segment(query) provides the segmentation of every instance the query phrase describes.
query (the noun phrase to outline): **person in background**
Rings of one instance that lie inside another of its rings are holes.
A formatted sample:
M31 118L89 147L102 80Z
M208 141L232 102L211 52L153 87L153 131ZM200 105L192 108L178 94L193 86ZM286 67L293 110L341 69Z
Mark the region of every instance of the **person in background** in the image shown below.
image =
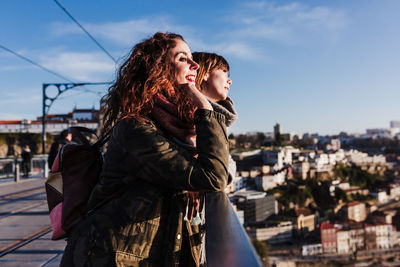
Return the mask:
M53 163L56 157L58 152L64 144L68 144L72 143L72 133L69 132L68 129L64 129L55 140L51 146L48 157L48 165L50 170L51 170Z
M22 162L22 167L23 177L28 177L30 172L31 168L32 152L31 151L29 145L25 145L23 149L21 154Z
M212 192L225 190L228 179L228 160L229 148L224 115L214 111L208 100L195 86L195 81L198 65L192 58L190 49L181 35L170 33L157 33L152 37L147 39L134 46L130 55L120 68L115 82L110 88L103 101L105 105L103 137L111 133L99 181L92 192L88 203L89 215L75 226L69 236L60 266L206 266L200 254L204 245L198 236L199 230L198 224L190 219L190 204L187 192Z
M224 115L225 117L226 126L230 128L237 119L237 113L234 107L232 99L228 95L232 82L230 75L230 68L228 63L225 58L215 53L199 52L193 52L193 60L200 65L199 67L196 79L196 87L209 99L214 111L218 112ZM230 181L234 181L236 172L236 162L229 155L229 167Z

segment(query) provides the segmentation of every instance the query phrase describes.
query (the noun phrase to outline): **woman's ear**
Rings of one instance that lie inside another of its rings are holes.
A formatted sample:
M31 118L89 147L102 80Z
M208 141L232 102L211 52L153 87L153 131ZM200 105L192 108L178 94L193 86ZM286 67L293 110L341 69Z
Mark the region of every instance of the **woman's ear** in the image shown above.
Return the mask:
M203 78L203 81L207 82L205 81L207 81L209 77L209 73L206 73Z

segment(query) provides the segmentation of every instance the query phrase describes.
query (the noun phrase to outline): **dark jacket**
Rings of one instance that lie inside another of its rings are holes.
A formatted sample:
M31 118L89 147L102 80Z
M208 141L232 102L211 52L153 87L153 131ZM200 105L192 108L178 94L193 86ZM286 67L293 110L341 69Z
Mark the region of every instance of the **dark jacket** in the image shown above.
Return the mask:
M122 190L121 194L105 204L76 226L69 239L63 258L61 266L194 266L199 264L193 261L198 253L199 241L191 231L198 232L183 220L185 213L185 191L221 191L226 187L228 176L228 142L224 115L208 110L197 110L195 116L198 158L175 143L150 120L142 121L131 119L125 119L114 128L108 147L100 180L93 191L89 201L89 208L92 208L105 199Z
M68 144L72 143L72 142L65 138L58 138L51 146L48 157L48 165L50 170L58 153L58 152L64 144Z

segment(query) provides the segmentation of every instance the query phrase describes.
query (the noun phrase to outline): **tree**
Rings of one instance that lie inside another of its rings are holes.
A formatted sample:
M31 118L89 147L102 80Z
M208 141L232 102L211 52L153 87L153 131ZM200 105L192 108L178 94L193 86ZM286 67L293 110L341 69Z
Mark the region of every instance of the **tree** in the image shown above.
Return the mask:
M269 260L268 262L269 252L269 245L267 245L267 243L257 239L255 239L251 241L254 248L259 256L264 266L268 266Z
M336 187L334 193L335 197L337 201L342 200L343 202L347 202L348 200L346 193L340 188L338 187Z

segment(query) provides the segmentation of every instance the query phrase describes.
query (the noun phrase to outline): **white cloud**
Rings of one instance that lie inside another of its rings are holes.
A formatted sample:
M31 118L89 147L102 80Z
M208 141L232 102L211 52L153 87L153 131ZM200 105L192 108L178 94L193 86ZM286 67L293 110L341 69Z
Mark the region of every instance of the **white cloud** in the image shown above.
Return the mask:
M0 100L0 104L2 105L7 104L9 105L14 104L12 105L17 104L26 105L27 101L27 98L21 97L21 94L18 95L14 97L8 98L5 100ZM34 104L41 103L42 99L42 96L39 94L35 94L37 95L29 95L29 100L30 104Z
M31 65L8 65L6 66L1 66L0 69L2 71L13 71L28 70L36 68Z
M340 9L333 8L322 6L317 6L313 7L294 2L286 5L279 5L268 2L256 2L243 5L243 10L237 11L236 15L232 15L228 18L234 26L233 32L229 34L237 38L244 39L250 38L249 42L256 40L267 40L295 44L304 42L315 37L323 38L329 41L335 41L340 31L347 25L348 21L346 12Z
M1 114L1 118L0 119L3 120L21 120L21 113L6 113L2 112Z
M192 51L193 52L197 51L210 52L238 58L244 60L249 61L258 60L264 57L261 52L250 44L242 41L230 40L217 40L213 42L206 42L202 39L198 37L190 38L184 38L188 43Z
M299 4L295 2L285 5L273 7L271 7L272 9L278 12L294 12L300 8L301 8Z
M0 57L5 57L3 58L8 57L9 57L10 53L7 51L5 51L1 49L0 52Z
M111 79L115 73L115 66L105 54L100 51L98 52L79 52L67 51L65 47L61 46L56 47L49 47L44 50L28 50L24 49L17 52L19 54L27 57L42 66L72 80L92 81L102 81L106 79ZM8 64L1 64L0 69L2 71L11 71L38 70L43 73L45 70L40 70L39 67L17 58ZM10 54L12 59L16 57Z
M198 37L187 39L194 51L206 51L215 52L248 61L261 60L269 59L269 51L268 46L270 42L292 45L306 44L310 42L314 42L316 38L320 41L334 42L339 38L341 30L345 27L348 22L348 18L343 10L319 6L313 7L294 2L284 5L274 4L270 2L261 1L246 3L232 11L233 13L227 16L224 23L228 26L226 31L207 34L207 38Z
M311 24L314 26L331 30L339 30L346 25L347 19L344 11L331 9L326 7L316 7L308 10L296 12L296 18L295 22L301 22L307 24Z
M1 51L0 49L0 58L1 58L5 59L0 66L0 71L4 71L27 70L37 68L31 64L11 53L7 51ZM24 56L29 55L29 51L25 49L21 49L16 51L14 51L18 54Z
M140 19L95 24L91 23L82 23L87 30L98 39L118 46L129 47L143 39L148 37L158 31L171 32L177 32L183 35L194 51L198 50L215 51L245 60L253 60L264 58L267 53L268 42L272 41L280 43L293 45L306 44L316 38L330 42L336 41L342 28L347 24L347 15L343 10L322 6L310 6L295 2L283 5L278 4L267 1L254 1L237 6L226 19L226 30L222 32L204 32L200 26L177 25L170 16L145 17ZM84 34L77 26L71 23L54 23L52 27L52 32L57 35ZM87 77L67 64L62 68L76 77L82 78ZM79 60L81 64L80 69L86 69ZM58 58L63 62L67 59ZM93 62L93 58L88 61Z
M61 73L65 76L84 81L102 81L105 79L110 79L115 72L115 67L114 63L110 63L110 61L104 53L96 52L81 53L79 52L64 52L55 53L51 52L40 56L40 62L47 68L59 73Z
M98 38L116 43L117 45L130 46L145 38L149 37L156 32L160 31L165 32L189 33L189 27L177 25L171 22L170 18L166 16L161 16L157 17L145 18L140 19L116 22L100 23L102 24L83 23L84 27L97 39ZM56 35L81 34L85 33L75 25L70 23L53 23L51 27L52 32Z
M293 40L292 30L288 27L281 25L269 25L265 23L256 22L252 23L247 22L245 27L239 27L234 31L233 35L241 39L253 38L258 40L262 39L286 42Z
M259 60L264 57L262 53L253 47L251 45L244 42L230 42L228 43L223 43L215 45L216 50L219 51L223 55L228 55L239 58L246 61Z
M157 31L168 32L175 32L183 35L185 39L190 45L193 51L214 51L234 56L242 59L251 60L255 58L254 53L250 53L254 48L242 41L227 39L225 37L212 41L207 38L207 43L196 34L201 30L175 24L167 17L158 17L156 18L141 18L143 19L97 24L90 24L84 23L86 29L94 36L103 40L114 42L116 44L129 47L143 39L149 37ZM57 35L84 34L81 30L74 25L61 23L54 23L52 26L52 32ZM58 67L55 64L45 66ZM65 74L65 67L63 68Z

